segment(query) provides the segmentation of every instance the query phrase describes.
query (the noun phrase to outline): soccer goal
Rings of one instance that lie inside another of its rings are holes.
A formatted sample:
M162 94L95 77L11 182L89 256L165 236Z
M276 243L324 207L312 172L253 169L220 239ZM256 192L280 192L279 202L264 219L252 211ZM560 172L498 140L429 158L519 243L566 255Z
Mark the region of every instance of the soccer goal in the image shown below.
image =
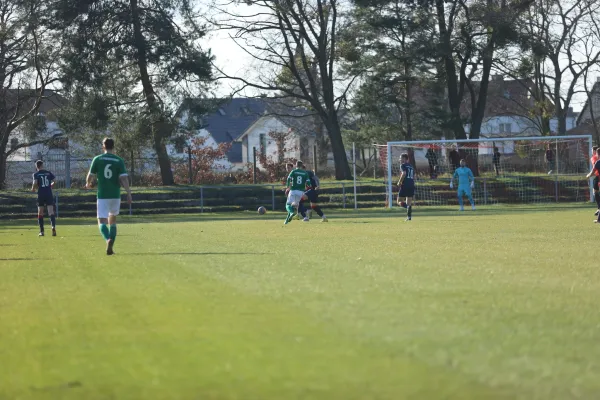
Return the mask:
M415 204L420 205L458 205L456 191L449 188L450 179L463 158L476 177L473 196L477 204L504 204L589 201L591 197L591 182L585 178L591 167L592 135L569 136L527 137L502 137L459 140L438 140L389 142L384 145L375 145L378 150L380 161L385 172L386 196L386 207L392 208L396 200L397 189L396 184L400 174L400 154L407 153L416 171L416 183Z

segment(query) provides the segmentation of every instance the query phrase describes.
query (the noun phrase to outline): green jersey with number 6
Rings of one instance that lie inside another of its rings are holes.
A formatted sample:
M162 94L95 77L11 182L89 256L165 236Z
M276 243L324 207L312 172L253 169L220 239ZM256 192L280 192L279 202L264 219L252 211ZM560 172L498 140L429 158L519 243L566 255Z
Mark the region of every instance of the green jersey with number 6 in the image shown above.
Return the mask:
M305 170L299 169L293 169L290 173L287 179L287 185L291 190L300 191L305 191L310 184L310 179L309 175Z
M95 174L97 178L98 185L97 196L98 199L117 199L121 197L119 176L127 176L126 168L123 159L113 154L107 153L95 157L92 162L90 169L90 173Z

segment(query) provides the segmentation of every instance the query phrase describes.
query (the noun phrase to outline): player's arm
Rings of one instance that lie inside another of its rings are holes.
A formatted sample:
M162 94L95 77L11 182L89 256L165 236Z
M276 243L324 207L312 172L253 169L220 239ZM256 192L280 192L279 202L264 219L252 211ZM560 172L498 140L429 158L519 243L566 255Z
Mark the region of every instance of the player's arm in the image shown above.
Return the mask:
M31 189L32 192L35 192L38 188L38 184L37 179L34 178L33 181Z
M458 179L458 170L456 170L452 176L450 182L450 189L453 189L453 185L454 179Z
M89 189L92 188L93 184L93 176L95 176L97 172L96 160L95 158L92 162L91 166L86 178L86 183L85 187Z
M402 171L398 182L398 186L402 186L404 180L406 176L406 173L403 169Z
M55 182L55 178L54 174L50 173L49 179L51 182L50 187L52 188L54 186Z
M122 186L126 191L127 195L127 200L130 205L132 201L131 191L129 183L128 175L126 173L121 175L120 174L119 180Z
M593 176L595 171L598 170L600 173L600 166L598 160L593 166L591 170L587 176L585 177L588 178L588 179Z
M475 187L474 186L475 180L474 175L470 169L468 169L468 175L470 183L471 188Z
M594 171L597 171L598 169L598 161L596 161L596 162L592 167L592 169L589 174L586 175L586 179L587 177L588 179L592 177L593 174L594 176Z
M128 174L124 163L122 160L119 164L119 180L122 187L126 190L127 196L127 200L128 204L132 204L131 188L130 190L129 179Z

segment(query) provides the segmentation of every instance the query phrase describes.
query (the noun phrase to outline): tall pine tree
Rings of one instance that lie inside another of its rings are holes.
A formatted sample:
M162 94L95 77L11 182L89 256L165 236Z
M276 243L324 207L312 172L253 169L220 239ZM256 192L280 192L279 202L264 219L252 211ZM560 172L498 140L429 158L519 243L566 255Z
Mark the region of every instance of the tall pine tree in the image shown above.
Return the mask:
M73 93L93 94L99 105L109 103L105 98L112 75L119 72L114 70L114 65L120 65L131 74L132 83L141 86L145 110L144 118L149 121L152 145L158 159L163 184L168 185L174 183L170 160L165 146L174 130L176 111L184 97L203 95L211 80L211 55L197 44L205 33L188 1L168 0L53 0L51 7L53 11L45 22L50 27L61 30L69 45L63 54L64 68L63 72L65 88Z

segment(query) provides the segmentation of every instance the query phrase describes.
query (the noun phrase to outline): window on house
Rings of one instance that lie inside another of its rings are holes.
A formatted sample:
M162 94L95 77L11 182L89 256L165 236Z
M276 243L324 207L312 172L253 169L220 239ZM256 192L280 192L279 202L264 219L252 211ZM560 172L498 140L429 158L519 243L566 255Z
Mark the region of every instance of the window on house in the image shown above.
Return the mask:
M48 148L51 149L57 149L64 150L68 149L68 139L66 138L58 138L51 140L48 144Z
M262 156L266 156L267 140L266 135L264 134L260 134L260 152Z
M500 124L499 125L499 129L500 133L512 133L512 128L511 123L502 123Z
M15 149L18 146L19 142L17 138L11 138L10 142L10 146L11 150Z

